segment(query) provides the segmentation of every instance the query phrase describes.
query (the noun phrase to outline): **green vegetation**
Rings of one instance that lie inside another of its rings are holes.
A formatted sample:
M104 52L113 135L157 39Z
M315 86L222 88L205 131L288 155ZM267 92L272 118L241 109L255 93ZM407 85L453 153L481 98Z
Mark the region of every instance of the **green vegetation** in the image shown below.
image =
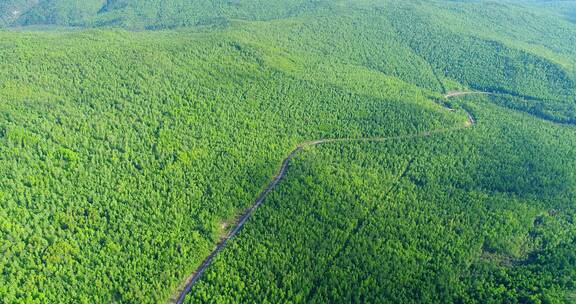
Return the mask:
M327 144L304 151L293 163L286 178L211 267L190 293L190 302L217 302L221 303L264 302L324 303L328 302L453 303L520 303L567 302L569 291L575 289L576 233L574 199L576 192L576 158L574 128L566 129L474 99L464 104L477 114L480 122L475 128L428 138L369 144L339 143Z
M142 1L0 0L0 117L0 303L164 303L203 260L240 213L250 205L275 172L283 158L301 141L323 138L386 137L460 128L468 121L464 108L478 119L478 126L431 137L378 143L333 143L306 149L291 163L287 176L192 290L188 301L225 302L416 302L570 302L576 291L575 181L576 27L562 8L536 2L354 0L350 1ZM476 89L499 94L444 100L441 95L447 91Z
M507 48L505 42L483 37L474 33L470 36L471 29L452 21L454 17L452 12L444 10L441 13L434 9L430 9L424 14L420 15L411 13L422 8L403 6L397 9L388 10L390 18L402 37L413 50L428 61L443 76L479 90L494 92L501 92L537 98L575 101L574 80L570 70L566 70L552 61L521 49ZM473 18L468 27L476 26L483 27L488 26L486 20L508 20L508 14L498 14L491 11L499 8L494 5L483 5L481 9L474 6L462 8L459 13L462 14L462 10ZM575 37L562 34L562 42L571 42L570 46L566 45L549 45L554 47L570 49L573 56ZM452 26L439 27L432 23L440 19ZM485 22L476 22L477 14L486 14ZM541 26L550 20L546 20L536 26ZM515 28L512 24L516 20L512 19L509 26ZM510 7L503 6L504 11ZM490 33L483 36L491 37ZM460 26L464 27L459 32Z
M160 301L166 297L207 253L218 237L219 221L229 218L248 205L272 174L284 154L298 142L311 138L407 134L462 124L466 117L453 115L427 98L409 92L403 97L401 82L389 87L390 95L386 99L358 93L344 87L298 79L271 67L258 51L226 37L189 33L139 33L94 31L74 33L4 33L2 62L10 63L2 71L2 138L3 212L3 255L2 298L51 301L66 293L72 301L102 302L119 301L127 302Z
M150 0L145 1L129 0L24 0L3 0L0 4L18 13L11 16L10 12L4 12L5 18L4 23L18 26L43 25L78 26L86 27L115 26L127 27L134 29L154 29L201 25L225 25L227 19L264 20L276 19L293 16L317 10L326 6L330 1L320 0L296 0L274 1L252 0L248 1L198 0L178 0L172 1Z

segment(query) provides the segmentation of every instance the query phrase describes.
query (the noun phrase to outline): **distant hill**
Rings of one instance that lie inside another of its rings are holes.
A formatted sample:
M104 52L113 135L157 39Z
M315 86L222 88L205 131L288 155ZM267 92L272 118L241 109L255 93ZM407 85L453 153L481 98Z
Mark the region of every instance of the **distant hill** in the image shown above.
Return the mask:
M187 296L194 303L576 303L576 27L573 1L393 0L0 0L0 303L164 303L174 295L266 187L288 155L293 155L285 174L235 238L219 253ZM325 142L291 153L300 143Z
M3 26L55 25L92 27L113 26L137 29L153 29L200 25L219 23L225 18L252 20L267 20L297 15L326 5L331 1L317 0L302 0L270 1L256 0L242 1L234 0L230 1L186 0L165 1L157 0L144 1L130 0L87 0L83 1L73 0L6 0L0 2L0 12Z
M269 20L283 18L298 15L319 9L327 9L345 5L348 1L314 0L294 0L276 1L254 0L175 0L171 1L153 0L140 1L135 0L0 0L0 27L37 26L57 25L62 26L103 27L121 27L133 29L158 29L211 24L222 25L226 19L258 20ZM558 13L562 18L572 22L576 22L576 3L572 1L553 0L547 1L536 0L532 1L507 0L503 1L484 1L449 1L456 3L481 4L502 4L507 3L526 6L538 6L547 10ZM441 4L447 1L426 1L432 4ZM360 3L369 1L355 1Z

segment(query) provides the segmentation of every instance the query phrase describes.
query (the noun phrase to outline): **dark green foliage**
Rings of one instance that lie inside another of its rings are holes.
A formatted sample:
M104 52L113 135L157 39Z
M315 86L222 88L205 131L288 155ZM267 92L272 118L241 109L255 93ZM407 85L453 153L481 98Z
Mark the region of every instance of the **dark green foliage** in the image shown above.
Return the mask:
M525 98L509 95L498 94L490 97L490 99L494 102L516 110L527 112L538 117L548 120L560 123L576 124L576 103L568 103L555 100L542 100Z
M363 302L373 300L447 302L568 302L574 298L574 141L575 25L535 3L468 1L399 1L377 0L333 1L142 1L0 0L0 38L0 303L155 303L165 301L212 249L236 215L249 206L288 152L302 141L321 138L351 138L404 135L463 127L467 119L462 106L478 118L477 128L429 139L364 145L339 143L305 150L253 220L216 262L193 292L193 299L229 302L271 300ZM446 101L440 95L455 88L493 90L503 94ZM456 112L440 106L451 103Z
M552 62L524 51L510 48L501 42L481 38L460 33L454 29L435 26L435 19L427 14L418 15L411 12L418 8L402 6L396 9L390 10L390 18L402 37L415 52L432 64L435 69L445 77L482 91L509 93L536 98L542 98L576 102L574 88L574 80L568 72ZM448 18L441 15L435 17Z
M27 11L19 18L16 24L24 26L29 25L65 25L74 26L83 25L82 21L87 19L97 13L107 1L105 0L58 0L54 1L36 1L39 3Z
M465 117L452 114L422 96L409 92L412 102L397 104L400 93L386 98L371 96L370 89L357 93L345 87L299 79L272 68L258 50L224 36L187 33L111 33L96 31L73 33L3 33L1 59L8 64L0 72L3 81L0 91L3 136L1 142L2 193L3 255L2 298L52 302L65 293L70 302L154 302L163 300L208 252L220 233L219 223L246 207L272 173L280 159L296 142L321 137L355 137L414 133L459 124Z
M576 281L576 227L573 200L576 194L576 158L574 129L566 129L484 103L473 106L481 124L473 129L420 140L370 144L331 144L306 150L293 162L287 177L212 266L190 293L189 303L287 302L300 303L375 303L523 303L568 302ZM523 136L531 135L534 144L528 144ZM493 165L495 159L507 160Z

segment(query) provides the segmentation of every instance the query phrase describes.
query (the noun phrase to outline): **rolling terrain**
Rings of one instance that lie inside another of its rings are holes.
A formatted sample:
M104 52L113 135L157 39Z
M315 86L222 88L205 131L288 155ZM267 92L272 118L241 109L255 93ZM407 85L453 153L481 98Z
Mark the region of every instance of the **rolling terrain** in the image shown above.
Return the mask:
M277 173L251 206L234 224L234 228L224 235L216 247L212 252L192 274L187 280L185 286L174 295L170 302L178 303L182 303L192 287L198 280L217 254L224 249L228 241L235 236L258 207L263 203L267 196L278 184L285 175L291 160L300 152L307 147L311 147L328 143L346 143L369 142L382 142L432 136L438 134L460 130L473 126L475 124L475 120L471 114L466 112L468 119L463 126L446 129L441 129L429 131L422 133L401 136L387 137L346 138L326 138L309 141L301 143L284 158L280 167ZM483 92L452 92L443 96L449 98L471 94L486 94ZM446 109L450 111L454 110L450 108Z
M349 302L572 303L576 298L576 198L576 30L570 1L408 1L368 0L340 1L306 0L272 1L0 0L0 303L163 303L179 299L187 303L288 302L302 303Z

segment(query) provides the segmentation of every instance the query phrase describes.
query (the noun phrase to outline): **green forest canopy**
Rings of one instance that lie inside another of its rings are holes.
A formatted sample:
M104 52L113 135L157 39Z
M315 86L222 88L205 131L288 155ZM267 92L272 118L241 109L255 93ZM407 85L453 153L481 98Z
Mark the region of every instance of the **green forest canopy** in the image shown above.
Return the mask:
M312 287L319 303L327 299L411 301L418 295L430 302L439 300L533 302L569 302L575 298L574 224L576 89L576 31L571 4L560 1L399 1L376 0L328 1L140 1L0 0L0 154L0 299L7 303L150 303L165 302L212 249L228 224L255 199L285 156L297 143L311 139L407 135L461 126L466 120L465 108L476 116L478 125L469 130L429 139L378 145L335 144L303 151L289 170L289 175L193 290L191 301L305 301L298 296ZM359 246L357 252L342 251L343 258L304 271L271 262L260 268L251 246L269 245L260 258L272 255L298 261L321 246L326 260L348 239ZM387 269L402 285L364 279L372 271L346 272L350 265L378 265L395 255L408 261L405 272ZM442 93L455 90L493 91L494 96L443 100ZM324 209L315 222L287 217L294 207L313 214L319 205ZM279 230L272 240L264 238L272 218L298 230ZM359 293L335 283L344 275L353 277L350 285L373 290ZM450 218L453 223L425 242L418 233L439 229ZM236 282L248 277L256 290L246 295ZM404 178L394 183L400 165L415 162ZM374 208L386 219L396 212L404 216L384 221L365 212ZM352 229L357 221L371 223L375 229ZM406 235L379 233L380 229L405 229ZM334 242L327 243L322 231L333 231ZM447 102L458 111L450 112L441 105ZM299 286L288 282L301 279L310 281ZM370 289L378 282L384 289Z

